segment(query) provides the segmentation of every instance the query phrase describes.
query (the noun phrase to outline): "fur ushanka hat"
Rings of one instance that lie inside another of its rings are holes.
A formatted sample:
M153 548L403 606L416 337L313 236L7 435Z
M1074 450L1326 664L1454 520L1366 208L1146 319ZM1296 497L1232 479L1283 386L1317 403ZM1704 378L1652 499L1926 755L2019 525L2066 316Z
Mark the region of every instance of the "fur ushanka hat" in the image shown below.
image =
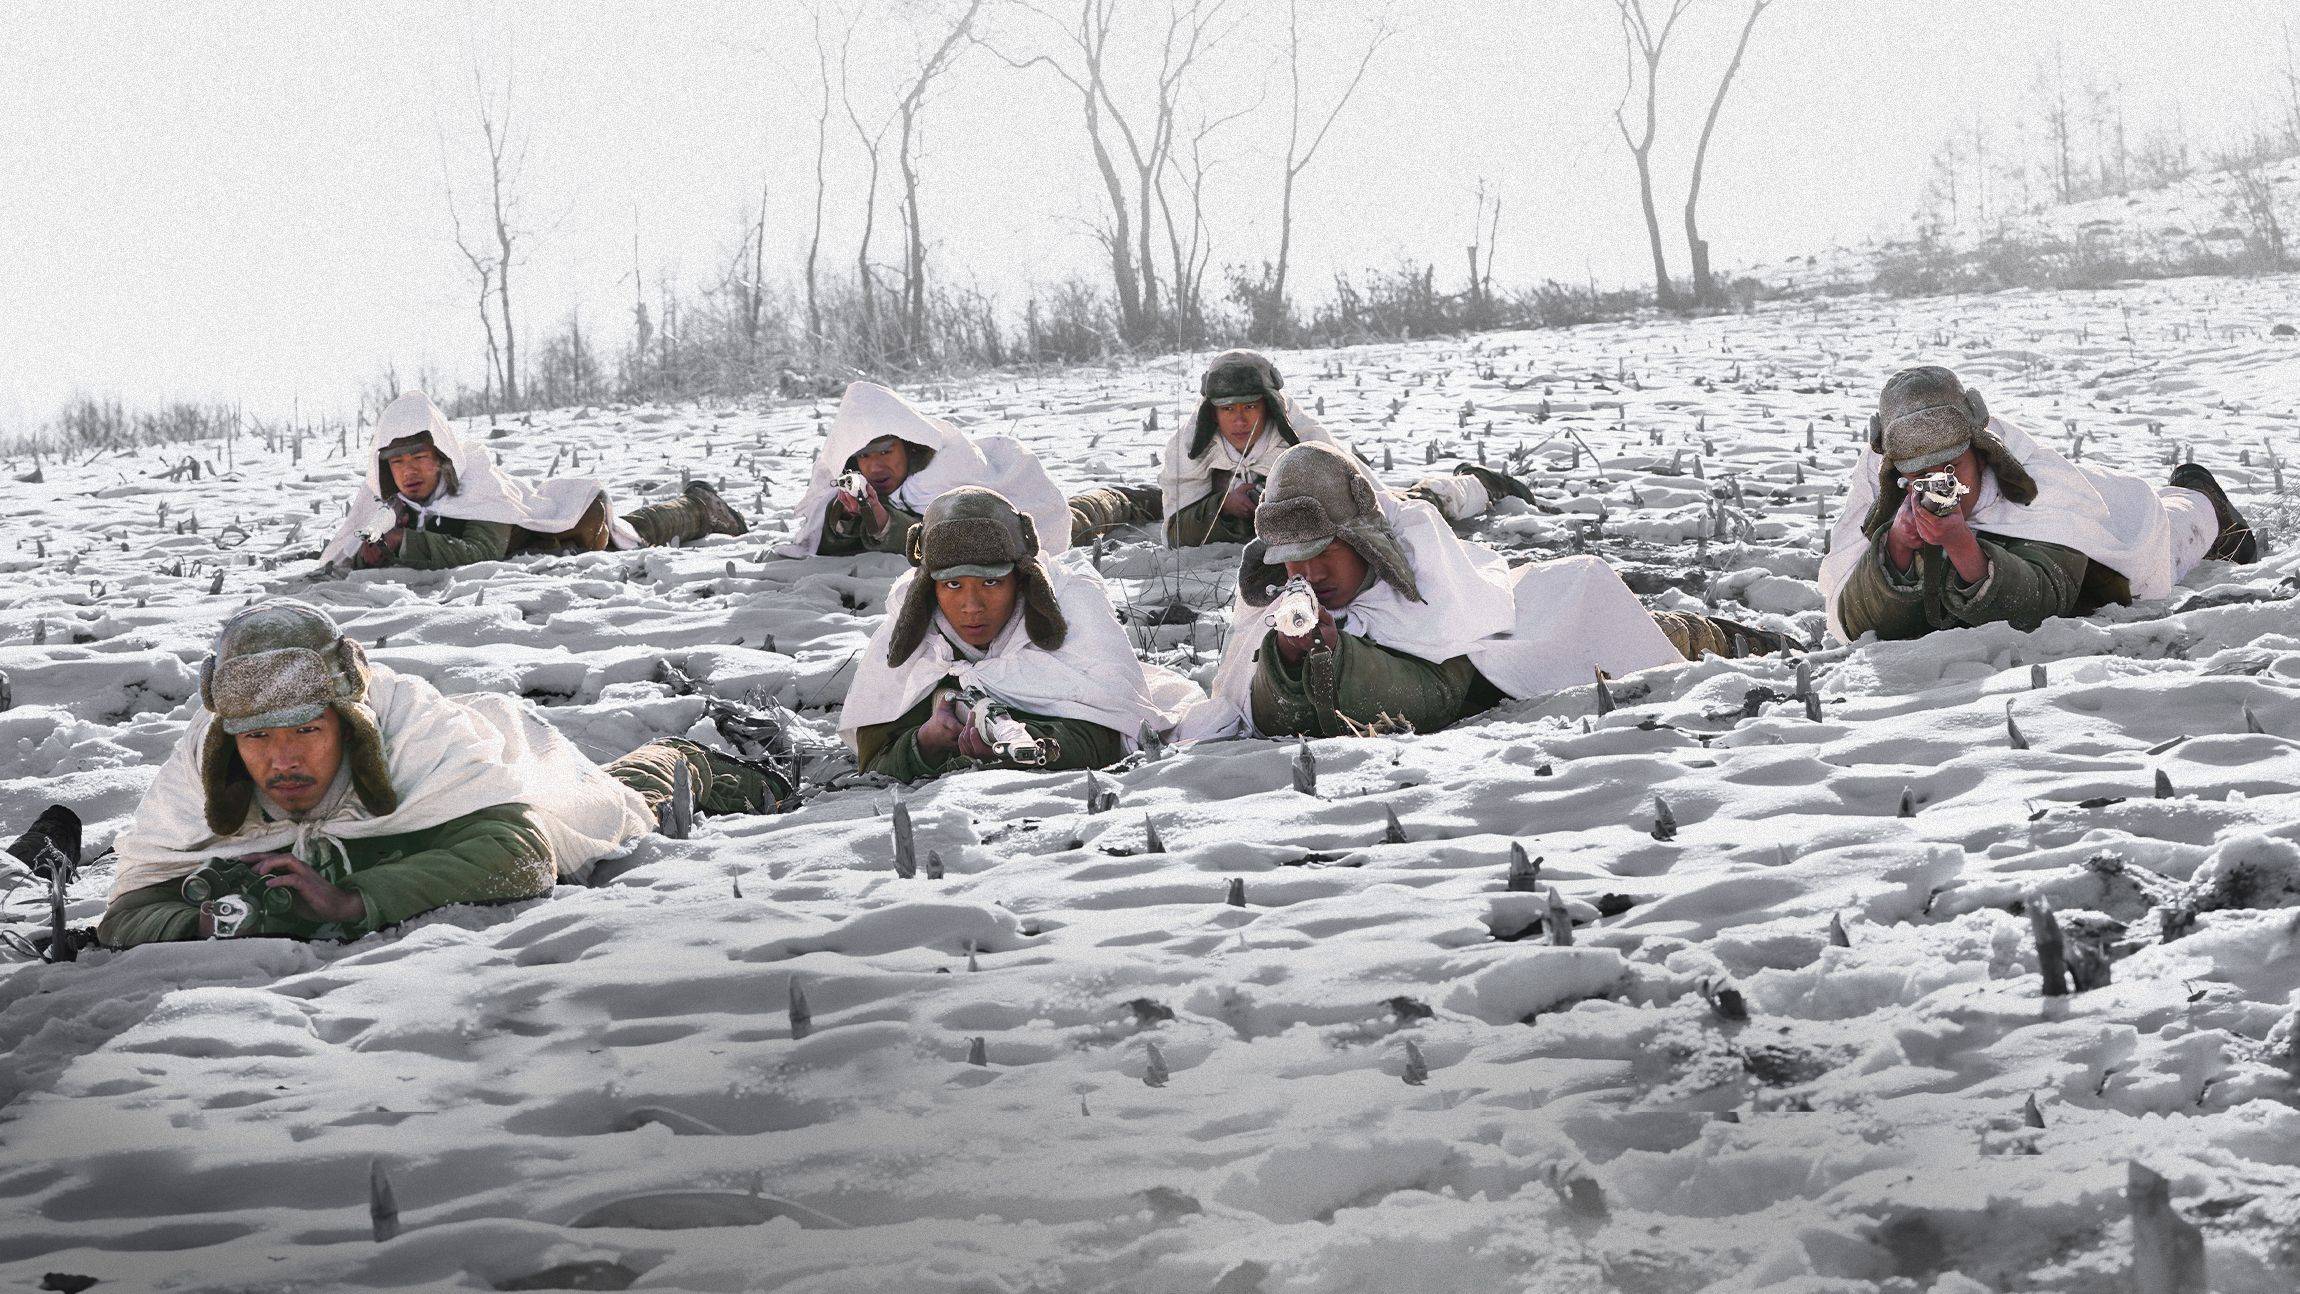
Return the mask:
M389 781L380 730L365 701L370 673L362 647L342 633L325 611L294 599L273 599L245 607L225 622L199 675L201 701L214 716L199 757L207 824L217 835L233 835L245 824L257 790L232 738L248 731L304 725L332 707L342 722L343 759L350 770L354 790L371 815L382 816L396 810L399 800Z
M1879 409L1869 420L1869 445L1882 458L1876 500L1863 527L1870 534L1889 522L1902 505L1906 490L1902 480L1958 459L1968 447L1976 450L1995 476L2000 494L2024 507L2037 497L2035 481L1989 426L1989 412L1980 391L1963 386L1951 370L1931 365L1903 369L1887 380L1880 394Z
M1272 362L1258 352L1240 349L1225 352L1213 359L1201 380L1201 398L1188 454L1193 460L1205 454L1218 430L1215 408L1221 404L1235 404L1258 398L1263 402L1265 417L1289 446L1300 442L1284 413L1284 402L1279 396L1284 381Z
M1263 498L1254 515L1256 536L1241 570L1241 588L1259 589L1270 577L1256 566L1276 569L1286 562L1311 559L1338 538L1365 559L1375 575L1412 601L1422 601L1408 555L1382 511L1377 485L1348 454L1322 442L1308 442L1289 448L1275 463Z
M939 580L965 577L994 578L1012 575L1020 586L1019 611L1029 640L1044 651L1059 650L1068 628L1039 556L1039 546L1033 521L996 490L964 485L939 495L909 532L906 549L915 574L897 616L888 649L888 665L899 667L922 646L938 609L934 588Z

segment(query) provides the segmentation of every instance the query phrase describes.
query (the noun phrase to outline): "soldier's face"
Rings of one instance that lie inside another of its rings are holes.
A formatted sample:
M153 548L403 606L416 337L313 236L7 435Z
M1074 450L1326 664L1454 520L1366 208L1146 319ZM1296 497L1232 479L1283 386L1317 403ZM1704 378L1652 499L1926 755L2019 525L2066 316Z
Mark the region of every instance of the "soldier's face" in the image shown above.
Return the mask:
M1265 403L1258 399L1246 403L1231 405L1216 404L1215 414L1219 433L1236 450L1242 452L1250 446L1260 431L1265 419Z
M874 491L883 496L901 487L909 472L909 458L907 444L898 438L864 447L855 457L854 465L870 482Z
M1337 538L1318 554L1308 559L1284 563L1289 576L1307 580L1321 605L1329 611L1338 611L1348 606L1363 588L1370 568L1364 558L1345 541Z
M437 487L440 480L442 461L434 449L427 447L389 459L388 463L395 487L403 497L418 503L427 502Z
M997 578L960 577L936 582L937 605L965 643L978 649L988 648L1004 629L1015 611L1018 587L1011 575Z
M240 756L256 784L275 802L292 813L301 813L317 805L336 775L342 760L342 721L331 706L310 722L292 727L253 730L233 736Z

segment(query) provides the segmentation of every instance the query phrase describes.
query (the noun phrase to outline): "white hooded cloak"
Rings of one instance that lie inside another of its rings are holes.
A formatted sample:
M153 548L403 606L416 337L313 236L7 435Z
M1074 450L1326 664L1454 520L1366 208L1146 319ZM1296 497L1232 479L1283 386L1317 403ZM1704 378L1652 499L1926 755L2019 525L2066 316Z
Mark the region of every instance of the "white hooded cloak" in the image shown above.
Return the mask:
M1019 602L1002 633L983 651L963 647L940 612L918 651L898 667L885 660L897 617L883 617L862 657L840 718L840 736L857 752L859 729L899 718L945 678L953 676L1018 709L1049 716L1087 721L1116 731L1131 752L1145 727L1160 734L1171 733L1185 709L1205 699L1202 690L1180 674L1138 660L1099 577L1053 560L1043 565L1067 626L1062 646L1050 653L1029 640ZM925 576L916 567L895 581L887 605L903 606L912 582Z
M934 450L931 461L909 475L890 500L909 512L922 513L937 496L955 487L971 485L994 489L1032 518L1042 553L1057 553L1069 547L1071 519L1068 500L1033 453L1017 439L997 434L970 435L945 419L929 418L894 391L873 382L850 383L814 462L807 492L797 507L790 532L775 551L786 557L816 556L826 512L846 463L871 442L890 435Z
M2157 487L2134 475L2090 463L2076 463L2002 418L1991 416L1988 425L2037 484L2036 498L2027 506L2013 502L1998 492L1993 472L1985 472L1968 525L1974 530L2071 547L2126 577L2135 599L2167 597L2177 577L2174 564L2174 526ZM1876 500L1882 458L1872 449L1861 451L1819 575L1831 634L1849 641L1838 615L1839 593L1871 547L1861 528Z
M1466 654L1485 678L1512 699L1523 699L1590 683L1598 669L1613 677L1684 660L1615 571L1595 556L1565 557L1511 568L1497 552L1455 535L1439 512L1425 501L1379 494L1385 517L1407 555L1423 601L1412 601L1387 582L1378 582L1333 616L1340 631L1436 664ZM1233 601L1231 634L1206 703L1187 714L1178 735L1185 740L1260 735L1251 722L1251 686L1258 650L1268 634L1263 612L1240 596Z
M605 490L600 481L584 478L554 478L531 486L506 474L482 445L469 439L422 392L407 392L394 399L377 419L364 475L354 492L346 518L320 557L327 564L349 559L364 540L378 536L395 524L390 501L398 491L384 476L379 453L392 443L427 431L438 454L454 466L455 492L436 491L432 500L415 505L420 513L448 518L510 524L540 533L557 534L573 528ZM612 546L621 549L641 547L641 540L628 523L614 516L610 500L608 508Z
M287 849L317 867L326 838L361 839L422 830L498 805L525 804L544 834L561 877L580 877L596 860L619 851L655 826L644 798L607 774L519 699L496 694L447 697L419 678L372 663L366 702L381 735L388 774L400 804L391 814L371 817L356 795L336 796L333 814L316 821L274 821L253 810L239 832L218 837L207 824L199 757L214 715L202 708L159 770L129 829L119 837L113 896L188 875L208 859Z
M1242 454L1216 431L1204 453L1195 459L1188 454L1196 432L1196 417L1180 419L1161 457L1160 482L1164 515L1169 518L1206 498L1213 491L1213 473L1218 470L1231 472L1233 479L1242 471L1266 479L1279 456L1292 446L1277 430L1275 423L1267 419L1255 441ZM1279 392L1285 418L1301 443L1316 442L1331 444L1348 454L1350 448L1326 429L1288 394Z

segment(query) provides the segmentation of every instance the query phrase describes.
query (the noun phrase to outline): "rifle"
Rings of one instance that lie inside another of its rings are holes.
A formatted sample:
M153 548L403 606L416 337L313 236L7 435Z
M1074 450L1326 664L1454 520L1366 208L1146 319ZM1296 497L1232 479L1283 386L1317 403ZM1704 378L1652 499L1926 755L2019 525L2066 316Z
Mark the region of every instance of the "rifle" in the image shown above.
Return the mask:
M1058 757L1058 747L1052 741L1042 741L1014 716L1010 707L977 687L969 686L962 689L944 689L943 695L954 697L961 722L972 729L1000 760L1024 767L1042 767Z
M1308 634L1318 625L1321 605L1305 577L1295 576L1287 581L1270 605L1265 621L1283 637L1298 638Z
M873 494L868 478L858 471L847 471L837 479L836 488L851 496L859 503L867 504Z
M1942 467L1906 480L1906 484L1918 494L1919 503L1935 516L1946 517L1957 510L1958 500L1971 492L1949 467Z

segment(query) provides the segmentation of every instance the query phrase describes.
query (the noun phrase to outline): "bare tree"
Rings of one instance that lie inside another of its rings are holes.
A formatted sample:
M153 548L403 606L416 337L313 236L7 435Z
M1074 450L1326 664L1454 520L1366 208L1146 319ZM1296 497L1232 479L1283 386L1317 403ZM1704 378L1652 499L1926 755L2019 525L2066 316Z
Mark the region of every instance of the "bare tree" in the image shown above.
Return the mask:
M502 365L500 345L496 336L491 310L497 261L484 244L476 244L465 234L446 161L445 141L443 132L440 141L444 188L454 242L476 281L476 304L487 342L487 366L483 379L482 402L492 406L493 392Z
M822 238L824 207L827 188L826 165L832 92L828 46L824 39L821 8L811 8L821 96L817 125L817 145L815 159L815 190L812 225L804 269L809 343L818 348L823 340L818 291L818 261Z
M1651 154L1657 123L1657 72L1673 27L1689 7L1692 0L1669 0L1668 12L1657 31L1645 11L1643 0L1616 0L1622 27L1628 72L1623 99L1613 113L1623 139L1633 155L1639 178L1641 201L1654 268L1657 303L1665 309L1675 309L1678 297L1669 278L1653 192ZM1632 137L1625 113L1638 84L1637 64L1642 61L1644 68L1645 109L1642 136Z
M1684 219L1694 282L1695 301L1702 306L1714 306L1720 301L1711 272L1708 243L1700 236L1696 214L1707 150L1729 88L1741 64L1755 23L1773 0L1752 0L1751 8L1730 61L1720 79L1701 132L1692 163Z
M855 28L851 23L841 47L840 62L841 97L848 117L863 147L868 164L868 177L865 190L864 219L856 260L861 309L862 345L867 353L878 353L877 288L870 253L875 230L876 208L885 136L894 121L891 113L873 129L865 124L853 101L849 59Z
M491 221L496 247L493 276L501 326L499 385L505 407L518 406L517 351L509 272L518 259L517 249L528 235L515 225L520 202L519 186L527 153L527 141L514 133L512 82L508 72L504 80L500 109L491 103L476 62L472 70L477 109L487 154Z
M2043 107L2043 123L2052 148L2052 156L2048 164L2054 195L2057 202L2065 204L2075 201L2072 137L2073 133L2073 114L2068 101L2064 54L2060 46L2055 43L2049 68L2039 65L2036 87Z
M1188 140L1188 165L1185 169L1179 148L1170 149L1164 166L1153 182L1168 239L1170 256L1168 331L1176 344L1195 344L1204 332L1203 279L1213 256L1205 215L1205 185L1213 166L1205 159L1204 142L1217 130L1260 105L1258 100L1219 119L1202 119ZM1188 200L1188 231L1175 215L1173 201L1167 186L1170 175L1181 187Z
M1121 0L1079 0L1074 22L1035 0L1015 0L1014 7L1045 22L1061 35L1063 50L1024 57L991 49L996 56L1014 68L1047 67L1079 94L1089 148L1101 175L1110 221L1097 232L1109 256L1122 336L1137 343L1159 333L1162 308L1155 245L1163 225L1171 270L1165 293L1169 334L1178 334L1198 314L1197 292L1206 255L1201 206L1186 234L1176 219L1169 180L1187 186L1203 179L1205 167L1182 165L1180 121L1193 68L1236 28L1227 12L1232 0L1167 0L1154 59L1146 47L1135 54L1115 53ZM1113 70L1135 66L1154 69L1145 96L1121 93ZM1200 147L1207 136L1240 114L1202 121L1190 144ZM1131 186L1120 165L1119 149L1132 173Z
M899 124L897 160L904 184L903 212L907 242L904 287L904 334L906 347L917 357L922 354L927 342L925 244L919 199L920 181L917 164L917 119L933 83L947 71L963 49L983 0L967 0L966 7L931 53L922 62L894 112Z
M1291 249L1291 218L1296 180L1314 157L1333 124L1353 96L1376 52L1395 30L1386 11L1377 20L1350 78L1305 146L1301 143L1303 98L1300 65L1301 42L1298 23L1298 0L1288 0L1288 64L1290 95L1288 141L1281 190L1279 250L1266 292L1280 326L1290 317L1285 296Z

